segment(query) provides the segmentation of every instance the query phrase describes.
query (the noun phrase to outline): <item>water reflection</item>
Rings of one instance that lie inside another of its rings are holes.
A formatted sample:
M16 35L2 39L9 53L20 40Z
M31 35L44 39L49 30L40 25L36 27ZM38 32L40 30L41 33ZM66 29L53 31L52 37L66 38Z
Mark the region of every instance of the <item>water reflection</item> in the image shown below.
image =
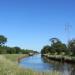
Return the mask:
M60 72L64 75L75 75L75 65L73 64L68 64L63 62L55 61L45 58L47 57L43 57L40 55L37 55L29 57L23 59L20 61L20 65L26 68L30 68L34 70L41 71L56 71Z
M69 64L64 62L56 61L51 60L46 58L47 57L42 57L42 60L45 64L46 62L53 65L53 72L55 70L60 72L64 75L75 75L75 65L73 64Z

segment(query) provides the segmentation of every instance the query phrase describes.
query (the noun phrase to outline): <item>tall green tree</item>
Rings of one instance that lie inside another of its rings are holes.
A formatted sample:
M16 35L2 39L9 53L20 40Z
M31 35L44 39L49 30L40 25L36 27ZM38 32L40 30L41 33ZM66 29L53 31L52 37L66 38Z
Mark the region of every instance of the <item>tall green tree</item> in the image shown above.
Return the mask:
M65 54L67 50L67 49L66 45L61 42L58 38L51 38L49 41L51 42L50 46L48 45L43 47L43 49L41 51L42 54L50 53L51 54L62 54L60 53Z
M49 53L50 49L51 49L50 46L46 45L46 47L45 45L41 51L41 54L44 54Z
M66 46L66 45L61 42L58 38L52 38L50 39L51 43L52 50L56 50L54 51L57 52L59 55L61 52L65 52L67 47Z
M6 36L0 35L0 46L4 45L7 41L7 38L5 37Z

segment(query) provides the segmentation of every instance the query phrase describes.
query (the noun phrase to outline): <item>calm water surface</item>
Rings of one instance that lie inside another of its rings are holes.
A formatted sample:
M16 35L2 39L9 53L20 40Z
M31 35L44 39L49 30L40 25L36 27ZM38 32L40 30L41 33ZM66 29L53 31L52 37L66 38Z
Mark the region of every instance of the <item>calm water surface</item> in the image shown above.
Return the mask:
M53 71L57 71L63 73L63 75L75 75L75 65L74 64L70 64L58 62L56 61L48 60L40 56L42 55L39 54L37 55L36 55L29 57L21 59L20 63L19 64L23 67L32 69L36 71L43 71L41 72L46 71L50 71L48 72Z

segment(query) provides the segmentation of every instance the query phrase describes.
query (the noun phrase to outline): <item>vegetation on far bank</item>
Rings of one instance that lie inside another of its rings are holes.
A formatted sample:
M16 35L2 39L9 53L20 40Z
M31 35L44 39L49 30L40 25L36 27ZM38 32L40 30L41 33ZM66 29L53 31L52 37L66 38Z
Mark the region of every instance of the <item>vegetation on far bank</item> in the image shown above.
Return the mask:
M27 49L20 49L22 48L15 46L17 47L11 47L5 46L5 43L7 43L7 38L5 37L6 36L0 35L0 54L26 54L33 53L34 54L39 52Z
M50 41L50 45L47 45L42 48L41 53L42 54L55 55L69 56L75 56L75 39L69 40L67 44L63 43L57 38L51 38Z

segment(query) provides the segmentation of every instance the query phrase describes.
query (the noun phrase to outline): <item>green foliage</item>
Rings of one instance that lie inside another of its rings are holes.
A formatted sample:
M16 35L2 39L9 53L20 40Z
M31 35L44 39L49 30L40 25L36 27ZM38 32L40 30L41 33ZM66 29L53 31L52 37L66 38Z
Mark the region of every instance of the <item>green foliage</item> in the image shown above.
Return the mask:
M66 50L66 46L63 44L58 42L56 43L55 43L52 45L51 46L54 51L55 49L55 53L56 51L59 55L61 52L65 52Z
M26 49L22 49L19 47L10 47L4 46L0 46L0 54L29 54L30 52L35 53L37 52L35 51Z
M0 36L0 54L29 54L30 52L35 53L37 52L35 51L26 49L22 49L19 47L11 47L5 46L3 45L7 42L7 38L5 36L1 35Z
M44 46L42 50L41 49L41 54L47 54L45 53L56 54L60 54L64 53L65 54L67 50L67 49L66 45L61 42L58 38L52 38L50 39L51 45L49 46Z
M5 44L7 42L7 38L5 36L1 35L0 36L0 44L1 46Z
M12 49L14 49L16 54L22 53L21 52L21 48L19 47L15 47Z
M69 41L68 44L68 48L70 51L71 53L72 51L72 55L75 55L75 39L73 39Z
M47 45L46 47L45 45L41 51L42 54L49 53L49 50L51 50L51 47Z

